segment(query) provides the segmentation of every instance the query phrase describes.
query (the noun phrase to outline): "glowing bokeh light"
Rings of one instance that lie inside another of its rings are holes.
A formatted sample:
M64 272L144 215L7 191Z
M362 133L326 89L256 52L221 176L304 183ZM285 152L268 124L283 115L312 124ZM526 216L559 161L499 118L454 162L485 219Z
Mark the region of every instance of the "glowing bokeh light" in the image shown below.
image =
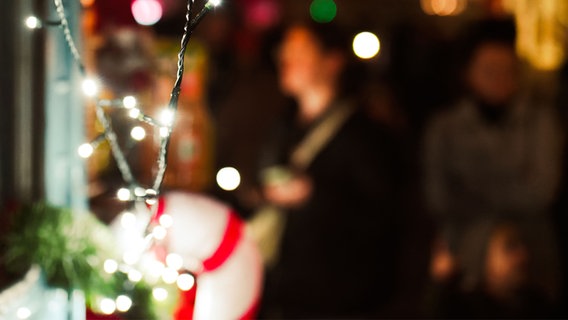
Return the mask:
M162 277L163 282L167 284L172 284L176 282L179 274L175 269L168 267L163 270Z
M356 56L362 59L370 59L374 57L379 53L380 49L380 42L377 36L370 32L361 32L354 37L353 44L353 50Z
M177 270L181 269L183 265L183 259L179 254L173 253L171 253L167 255L166 260L166 264L171 268Z
M137 106L137 101L135 97L133 96L127 96L123 98L122 102L124 107L128 109L131 109Z
M167 232L165 228L161 226L157 226L153 228L152 233L153 237L158 240L162 240L166 238Z
M135 119L137 119L138 118L140 114L140 110L136 108L132 108L129 112L129 117Z
M121 201L129 201L131 198L131 193L129 189L125 188L120 188L117 192L117 198Z
M37 17L33 16L30 16L25 19L25 25L30 29L36 29L41 27L41 22Z
M91 79L84 79L81 85L83 91L85 95L89 97L93 97L98 94L99 90L99 86L97 82L95 80Z
M131 136L134 140L139 141L143 140L146 136L146 132L144 128L140 126L136 126L134 127L133 127L130 133Z
M157 287L152 290L152 294L154 298L158 301L163 301L167 299L168 295L168 294L167 290L163 288Z
M226 167L219 170L216 176L217 183L221 189L228 191L232 191L238 188L240 184L241 180L240 174L236 168L230 167Z
M168 214L164 214L160 216L159 221L160 225L165 228L168 228L172 226L173 224L173 218Z
M136 283L137 282L141 281L143 276L141 272L135 269L130 269L128 273L128 279L131 281Z
M120 222L122 227L126 229L130 228L134 226L136 222L136 216L132 213L128 211L126 211L121 215Z
M100 309L103 314L109 315L114 313L116 309L116 305L114 300L107 298L105 298L101 300L99 306Z
M77 151L80 157L85 158L85 159L90 157L93 154L94 150L93 146L89 143L85 143L81 145L80 145Z
M118 269L118 263L114 260L110 259L106 259L103 265L103 267L104 271L110 274L111 274L115 273Z
M160 123L165 126L171 126L174 120L174 113L172 110L168 109L165 109L161 111L160 114L159 119L160 117Z
M156 0L135 0L131 6L131 11L133 16L135 20L138 24L148 26L153 25L159 21L162 18L163 10L162 6L160 2Z
M194 286L195 282L195 280L193 276L189 274L185 273L178 276L177 281L177 285L180 290L184 291L188 291Z
M168 137L170 133L170 131L168 127L160 127L159 132L161 137L164 138Z
M31 309L29 309L25 307L22 307L17 310L16 315L18 319L26 319L30 318L31 314L32 314L30 310Z
M327 23L332 21L336 17L337 13L337 8L336 3L332 0L313 0L310 5L310 15L315 22L322 23Z
M116 309L121 312L125 312L129 310L130 309L132 305L132 301L130 297L123 295L121 295L117 297L116 302Z
M457 15L461 13L466 9L467 5L467 0L421 0L420 3L422 9L425 13L429 15L448 16L452 16Z
M95 0L80 0L81 4L84 8L88 8L92 6L95 2Z

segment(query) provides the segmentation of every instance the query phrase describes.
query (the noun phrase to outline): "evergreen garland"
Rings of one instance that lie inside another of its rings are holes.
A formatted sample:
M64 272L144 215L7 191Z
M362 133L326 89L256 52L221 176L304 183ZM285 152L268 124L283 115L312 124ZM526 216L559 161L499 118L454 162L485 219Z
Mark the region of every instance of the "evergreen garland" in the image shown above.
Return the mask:
M133 304L129 311L119 315L126 319L155 319L156 315L151 297L151 288L144 282L130 283L125 274L121 272L110 274L103 271L103 264L106 259L115 257L113 246L113 237L107 227L90 214L74 214L69 209L55 207L44 203L40 203L22 207L16 215L9 231L3 238L6 248L1 260L6 270L15 274L23 274L33 265L40 266L49 286L61 288L69 291L76 289L84 292L87 304L92 310L98 298L105 297L116 297L122 293L131 297Z

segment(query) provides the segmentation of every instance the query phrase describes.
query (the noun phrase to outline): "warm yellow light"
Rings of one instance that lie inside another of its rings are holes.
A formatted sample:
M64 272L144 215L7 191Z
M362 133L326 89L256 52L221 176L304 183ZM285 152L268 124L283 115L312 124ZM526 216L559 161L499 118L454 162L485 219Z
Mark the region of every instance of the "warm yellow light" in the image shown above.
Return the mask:
M129 201L131 198L131 193L129 189L125 188L120 188L117 192L117 198L121 201Z
M104 271L110 274L111 274L115 273L118 269L118 263L114 260L110 259L106 259L103 265L103 267Z
M216 180L220 188L227 191L231 191L237 189L240 184L241 180L240 174L236 168L230 167L226 167L219 170L216 176Z
M36 29L41 27L41 22L37 17L33 16L28 16L25 21L25 25L30 29Z
M164 269L162 275L162 280L167 284L172 284L176 282L179 274L175 269L168 267Z
M123 295L121 295L117 297L116 302L116 309L121 312L125 312L129 310L130 309L132 305L132 301L130 297Z
M183 264L183 259L179 254L173 253L171 253L167 255L166 259L166 263L168 266L169 267L175 270L178 270L182 268Z
M166 289L158 287L159 288L154 288L152 292L153 297L158 301L163 301L167 299L168 295L168 293Z
M153 228L152 233L153 237L158 240L162 240L166 238L167 232L165 228L161 226L157 226Z
M109 315L114 313L116 309L116 305L114 300L107 298L105 298L101 300L99 306L100 309L103 314Z
M28 308L24 307L22 307L17 310L16 315L18 319L27 319L31 316L31 312Z
M429 15L448 16L453 15L457 15L463 12L467 6L467 0L421 0L420 3L422 9L425 13Z
M140 110L136 108L132 108L129 112L129 117L135 119L137 119L138 118L140 114Z
M177 285L180 290L184 291L188 291L194 286L195 282L195 280L193 276L189 274L180 274L177 280Z
M95 0L82 0L80 1L83 7L88 8L92 6L95 2Z
M98 94L99 90L99 86L97 82L95 80L91 79L84 79L81 85L84 93L84 94L89 97L93 97Z
M136 222L136 216L132 213L127 211L122 214L120 220L121 226L126 229L130 228L134 226Z
M170 216L172 215L164 214L160 216L159 221L160 225L165 228L170 228L173 224L173 218Z
M133 127L130 133L131 136L134 140L139 141L143 140L146 136L146 132L144 128L140 126L136 126L134 127Z
M81 145L80 145L77 151L80 157L85 158L85 159L90 157L93 154L94 150L93 146L89 143L85 143Z
M379 53L380 49L380 42L377 36L370 32L361 32L354 37L353 44L353 50L356 56L362 59L370 59L374 57Z
M141 272L135 269L131 269L128 273L128 279L131 281L136 283L137 282L141 281L143 276Z
M135 97L133 96L127 96L123 98L122 102L124 107L128 109L131 109L137 106L137 101Z

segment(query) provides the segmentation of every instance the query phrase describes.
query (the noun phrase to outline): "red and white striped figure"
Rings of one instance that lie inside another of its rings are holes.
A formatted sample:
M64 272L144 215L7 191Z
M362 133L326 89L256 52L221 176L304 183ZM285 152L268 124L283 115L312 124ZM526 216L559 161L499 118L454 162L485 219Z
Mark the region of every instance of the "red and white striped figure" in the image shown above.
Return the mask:
M186 269L196 276L196 291L182 292L181 305L175 315L176 319L250 319L254 317L259 301L262 285L262 259L253 239L246 235L244 222L226 205L203 195L181 192L164 193L158 200L157 209L152 224L156 225L167 220L167 235L160 243L167 253L175 253L183 259L182 269ZM193 304L193 295L196 296ZM124 233L119 238L124 238Z

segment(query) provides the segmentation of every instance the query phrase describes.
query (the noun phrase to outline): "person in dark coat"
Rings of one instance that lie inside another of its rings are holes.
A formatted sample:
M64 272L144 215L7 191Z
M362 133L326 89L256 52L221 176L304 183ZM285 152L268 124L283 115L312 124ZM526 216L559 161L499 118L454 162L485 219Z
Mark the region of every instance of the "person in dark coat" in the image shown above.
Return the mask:
M269 272L261 316L284 318L375 318L381 315L393 295L394 288L397 235L394 210L396 194L396 150L393 139L368 118L350 97L351 90L344 90L343 77L348 66L347 37L341 37L343 32L332 24L298 24L287 29L279 53L280 88L296 102L275 127L261 158L262 193L267 202L278 208L285 221L277 262Z

